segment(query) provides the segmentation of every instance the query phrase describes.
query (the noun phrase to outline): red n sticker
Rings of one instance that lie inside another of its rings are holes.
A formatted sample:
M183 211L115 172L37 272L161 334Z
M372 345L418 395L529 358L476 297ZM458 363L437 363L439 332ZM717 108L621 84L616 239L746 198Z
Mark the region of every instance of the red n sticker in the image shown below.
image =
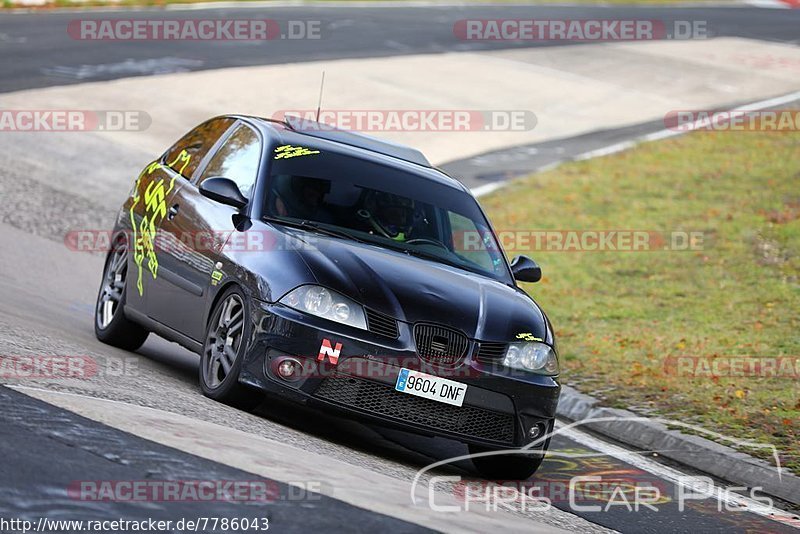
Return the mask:
M324 361L326 355L329 357L330 361L333 365L337 365L341 349L342 349L342 343L336 343L335 348L332 347L331 342L327 339L323 339L320 349L318 357L318 361Z

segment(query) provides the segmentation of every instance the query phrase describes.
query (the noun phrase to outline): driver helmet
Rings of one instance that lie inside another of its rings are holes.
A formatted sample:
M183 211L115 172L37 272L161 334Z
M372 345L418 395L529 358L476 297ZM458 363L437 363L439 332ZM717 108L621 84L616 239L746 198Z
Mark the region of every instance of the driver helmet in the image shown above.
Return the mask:
M377 229L386 235L391 238L406 238L411 231L414 223L415 205L414 200L390 193L376 191L373 195L370 209L372 216L373 224L377 225Z

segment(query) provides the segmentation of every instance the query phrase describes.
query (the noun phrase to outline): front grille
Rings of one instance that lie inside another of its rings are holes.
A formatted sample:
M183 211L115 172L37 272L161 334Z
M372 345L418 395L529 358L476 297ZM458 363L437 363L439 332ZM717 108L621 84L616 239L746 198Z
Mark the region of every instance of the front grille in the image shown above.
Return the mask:
M399 335L397 321L391 317L366 308L366 317L368 330L379 335L395 339L397 339Z
M499 361L504 357L508 344L499 342L480 342L477 356L477 360L482 363L495 363Z
M514 435L514 422L512 414L505 414L470 406L458 407L414 396L396 391L393 387L367 380L336 372L324 380L314 395L323 399L360 410L429 429L448 431L467 437L477 438L502 443L512 443Z
M429 324L417 324L414 329L414 335L418 356L426 362L439 365L455 365L463 359L468 347L468 339L464 334L445 327Z

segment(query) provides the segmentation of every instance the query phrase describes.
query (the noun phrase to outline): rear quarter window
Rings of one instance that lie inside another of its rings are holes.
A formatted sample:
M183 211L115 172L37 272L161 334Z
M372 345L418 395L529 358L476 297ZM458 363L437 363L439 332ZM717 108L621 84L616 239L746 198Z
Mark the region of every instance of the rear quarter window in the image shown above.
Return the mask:
M164 160L168 166L188 180L191 180L200 163L217 141L234 123L235 119L227 117L220 117L208 121L198 126L185 135L166 152Z

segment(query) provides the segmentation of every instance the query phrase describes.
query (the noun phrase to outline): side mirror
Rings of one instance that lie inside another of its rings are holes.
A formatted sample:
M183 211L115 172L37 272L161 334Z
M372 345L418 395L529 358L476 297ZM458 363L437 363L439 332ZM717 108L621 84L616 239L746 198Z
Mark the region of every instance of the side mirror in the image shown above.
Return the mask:
M526 256L518 256L512 260L511 264L510 264L513 276L517 281L534 283L540 281L542 277L541 267L533 260Z
M248 200L242 194L235 182L227 178L221 177L210 177L202 182L199 187L200 193L204 196L220 203L239 209L243 208L248 204Z

